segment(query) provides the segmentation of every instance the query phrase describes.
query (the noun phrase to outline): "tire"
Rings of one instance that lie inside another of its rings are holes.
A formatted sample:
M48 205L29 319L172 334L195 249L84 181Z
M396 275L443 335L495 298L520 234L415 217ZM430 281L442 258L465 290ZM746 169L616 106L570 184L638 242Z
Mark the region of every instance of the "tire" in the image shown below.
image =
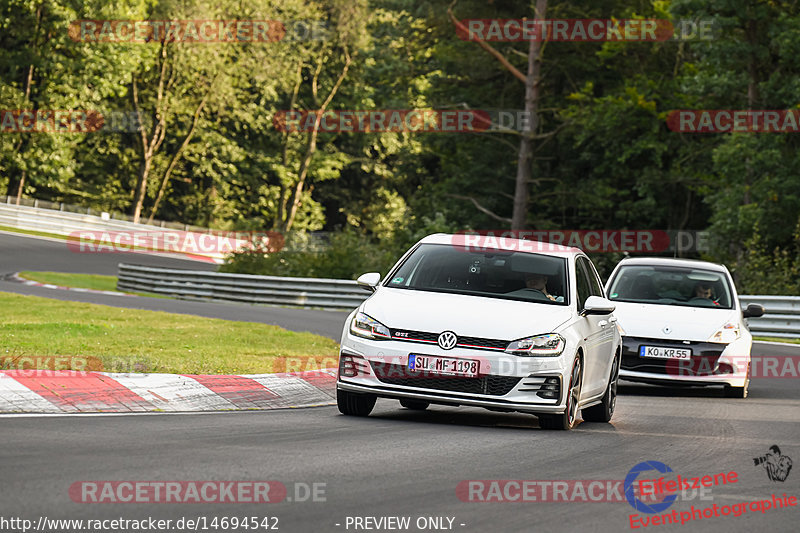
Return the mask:
M377 398L376 396L368 394L361 394L337 389L337 405L340 412L344 415L365 417L369 415L374 408Z
M606 423L610 422L614 412L617 395L617 389L620 364L618 353L614 359L606 391L600 404L588 408L582 409L582 417L585 421Z
M407 399L401 399L400 402L401 406L405 407L406 409L420 411L426 410L431 403L422 401Z
M743 399L747 397L747 392L748 392L746 387L734 387L725 385L724 390L724 398L734 398Z
M582 363L580 356L576 356L571 374L567 398L567 402L564 413L559 415L543 414L538 416L539 420L539 424L542 429L561 430L571 430L576 424L578 412L577 406L579 402L582 383Z

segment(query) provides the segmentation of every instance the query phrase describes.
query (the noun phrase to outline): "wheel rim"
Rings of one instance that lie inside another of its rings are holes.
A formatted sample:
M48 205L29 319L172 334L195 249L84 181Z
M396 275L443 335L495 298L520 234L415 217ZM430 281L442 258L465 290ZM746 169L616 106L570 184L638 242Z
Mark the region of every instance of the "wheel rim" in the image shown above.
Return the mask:
M619 372L619 359L615 357L614 364L612 368L612 372L611 379L609 385L610 398L609 405L609 413L613 414L615 408L615 404L617 395L617 387Z
M580 390L580 374L581 366L580 359L576 359L571 376L569 397L568 398L569 404L567 409L568 413L568 421L570 426L573 424L577 416L577 407L579 402Z

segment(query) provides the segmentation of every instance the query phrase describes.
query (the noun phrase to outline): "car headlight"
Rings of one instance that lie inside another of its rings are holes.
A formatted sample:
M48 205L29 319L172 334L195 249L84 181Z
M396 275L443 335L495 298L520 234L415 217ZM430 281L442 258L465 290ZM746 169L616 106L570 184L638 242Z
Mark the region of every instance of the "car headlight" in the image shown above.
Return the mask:
M350 328L350 332L355 335L366 338L375 339L389 339L391 336L389 329L384 325L362 312L358 312L351 322Z
M505 352L520 356L529 356L534 357L539 356L552 357L560 355L563 351L565 346L565 339L558 334L546 334L521 339L511 342L505 350Z
M708 339L709 342L730 343L740 338L741 332L739 324L733 322L729 322L724 325Z

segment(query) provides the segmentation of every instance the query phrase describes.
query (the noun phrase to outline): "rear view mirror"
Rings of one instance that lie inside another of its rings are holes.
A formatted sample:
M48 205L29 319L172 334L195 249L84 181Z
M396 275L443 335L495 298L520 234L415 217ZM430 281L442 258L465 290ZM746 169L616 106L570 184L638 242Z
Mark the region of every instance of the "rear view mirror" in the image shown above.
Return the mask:
M378 284L381 278L380 273L373 272L371 273L366 273L362 275L356 280L358 285L366 290L374 292L375 288Z
M765 313L765 309L761 304L750 303L747 307L743 312L743 318L755 318L763 316Z
M589 296L584 304L584 308L581 312L581 316L594 315L607 315L612 313L615 309L615 304L608 300L608 299L597 296Z

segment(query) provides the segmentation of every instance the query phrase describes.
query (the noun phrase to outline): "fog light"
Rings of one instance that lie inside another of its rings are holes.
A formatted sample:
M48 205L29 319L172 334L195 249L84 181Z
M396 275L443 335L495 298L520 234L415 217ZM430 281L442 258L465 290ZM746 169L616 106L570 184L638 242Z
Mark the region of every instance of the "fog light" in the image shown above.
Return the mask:
M364 357L346 354L341 354L339 362L339 375L345 377L356 377L360 374L368 374L366 363Z
M557 399L560 394L560 379L556 377L548 377L541 386L539 391L537 391L537 396L547 399Z

